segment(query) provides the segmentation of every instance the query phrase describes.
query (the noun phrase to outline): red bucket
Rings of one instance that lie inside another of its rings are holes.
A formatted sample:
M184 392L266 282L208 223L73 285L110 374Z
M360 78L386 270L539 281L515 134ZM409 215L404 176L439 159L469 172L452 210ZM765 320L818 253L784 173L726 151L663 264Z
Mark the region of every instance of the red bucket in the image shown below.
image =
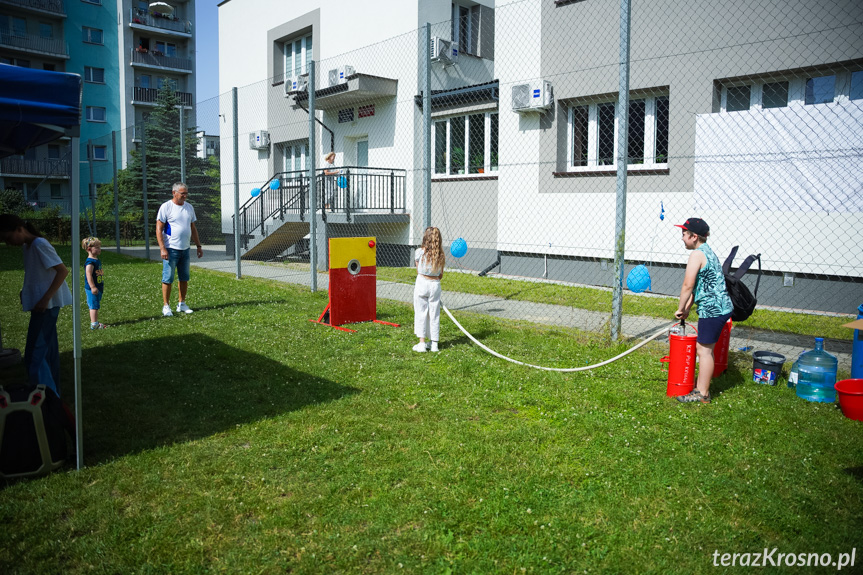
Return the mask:
M838 392L840 407L844 415L849 418L854 420L863 421L863 379L848 379L837 382L834 387Z

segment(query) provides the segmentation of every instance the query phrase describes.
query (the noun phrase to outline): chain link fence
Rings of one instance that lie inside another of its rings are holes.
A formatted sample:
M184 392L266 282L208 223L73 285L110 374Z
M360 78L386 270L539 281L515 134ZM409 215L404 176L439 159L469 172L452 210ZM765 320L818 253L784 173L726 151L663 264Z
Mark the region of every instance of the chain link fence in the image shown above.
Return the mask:
M174 181L187 181L204 243L223 260L222 269L326 288L330 237L376 237L378 296L410 301L414 252L428 223L441 228L447 254L444 303L448 308L614 333L614 295L622 289L622 334L643 335L672 320L688 255L674 226L695 215L710 223L709 244L721 261L739 244L738 264L749 253L761 253L759 309L748 323L735 329L733 345L746 348L754 341L797 350L810 346L812 335L832 337L832 351L849 354L851 331L839 328L863 301L863 8L858 1L634 2L628 15L614 2L526 0L507 3L440 3L445 18L400 35L377 29L381 39L335 56L322 44L315 23L298 27L294 18L249 14L270 21L265 53L249 54L267 61L268 77L192 107L165 90L132 128L92 141L91 179L90 230L125 246L154 245L155 214ZM339 28L351 15L324 5L320 18ZM460 238L469 249L459 258L448 250ZM756 272L745 279L754 289Z

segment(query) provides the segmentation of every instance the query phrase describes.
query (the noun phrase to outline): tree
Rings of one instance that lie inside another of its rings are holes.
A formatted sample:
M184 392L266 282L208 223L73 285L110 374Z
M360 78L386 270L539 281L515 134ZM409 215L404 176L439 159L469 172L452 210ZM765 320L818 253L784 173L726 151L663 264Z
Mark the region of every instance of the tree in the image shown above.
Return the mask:
M0 213L8 213L18 215L31 210L24 197L23 192L12 187L7 189L0 189Z
M157 212L160 205L170 197L173 184L180 181L181 166L180 149L180 123L181 101L170 85L166 84L157 94L156 106L143 128L146 145L148 220L153 235ZM220 180L219 164L197 156L199 142L196 126L185 126L185 162L186 182L190 192L190 201L194 206L199 221L208 221L221 217L220 197L218 193ZM120 219L124 221L134 220L143 223L143 175L142 154L140 148L131 151L126 168L119 170L117 176ZM114 203L113 181L97 187L97 218L113 219ZM204 231L199 223L199 231Z

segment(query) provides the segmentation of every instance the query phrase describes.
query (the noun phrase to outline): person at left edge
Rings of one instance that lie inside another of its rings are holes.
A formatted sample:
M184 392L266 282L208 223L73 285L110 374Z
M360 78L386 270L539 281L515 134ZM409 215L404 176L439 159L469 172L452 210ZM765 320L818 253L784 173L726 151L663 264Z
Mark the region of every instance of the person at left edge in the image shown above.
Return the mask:
M73 303L72 295L65 280L69 272L53 247L32 224L12 214L1 214L0 219L0 239L9 245L22 246L24 262L24 282L20 295L23 310L31 313L26 339L24 361L31 385L43 384L60 396L60 364L57 325L60 308Z

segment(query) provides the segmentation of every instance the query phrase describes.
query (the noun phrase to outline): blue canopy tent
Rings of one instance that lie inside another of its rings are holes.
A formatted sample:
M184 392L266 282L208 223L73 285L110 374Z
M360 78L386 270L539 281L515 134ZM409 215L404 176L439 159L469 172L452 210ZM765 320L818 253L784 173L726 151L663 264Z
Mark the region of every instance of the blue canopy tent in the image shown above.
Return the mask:
M79 147L82 83L81 77L75 74L52 72L0 64L0 158L15 154L23 154L26 149L44 144L65 136L71 138L72 161L71 180L72 212L72 285L73 301L80 302L80 252L78 246L80 242L79 217L80 208L79 179ZM82 434L80 305L73 305L73 341L76 436L76 465L79 470L83 465L83 441Z

